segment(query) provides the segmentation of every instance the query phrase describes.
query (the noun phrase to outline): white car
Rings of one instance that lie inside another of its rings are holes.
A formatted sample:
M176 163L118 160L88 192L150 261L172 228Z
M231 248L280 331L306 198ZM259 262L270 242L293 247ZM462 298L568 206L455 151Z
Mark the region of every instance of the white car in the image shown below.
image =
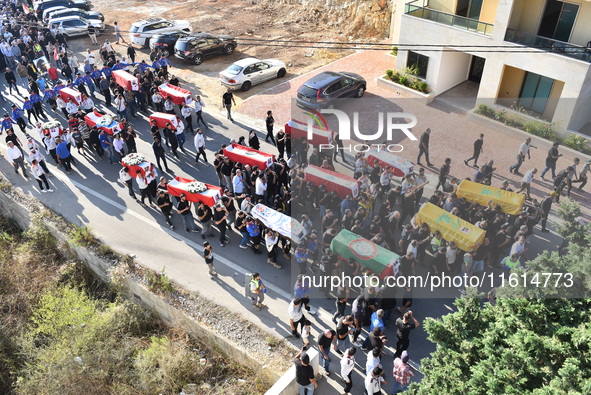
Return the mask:
M52 14L59 10L67 9L67 7L63 6L55 6L57 7L52 7L47 9L43 11L42 18L43 22L46 23L47 23L50 18Z
M279 60L273 59L260 60L255 58L246 58L236 62L219 74L219 79L222 85L234 90L240 89L244 91L248 91L253 86L275 78L282 78L287 74L285 63Z
M130 28L130 41L134 44L143 47L147 46L149 44L149 40L153 35L170 32L177 31L191 32L191 27L189 22L185 20L174 20L170 21L160 17L153 17L133 23Z
M67 37L83 36L88 34L88 26L91 25L98 29L97 36L100 35L100 32L105 30L105 24L99 20L87 20L83 18L75 16L69 16L60 18L50 19L48 25L49 27L54 26Z

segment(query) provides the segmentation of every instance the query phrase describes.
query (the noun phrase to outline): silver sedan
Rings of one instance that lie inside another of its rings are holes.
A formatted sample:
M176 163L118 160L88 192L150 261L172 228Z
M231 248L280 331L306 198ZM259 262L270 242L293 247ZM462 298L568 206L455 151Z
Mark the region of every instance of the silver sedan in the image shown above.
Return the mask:
M260 60L255 58L246 58L236 62L219 74L219 79L222 85L234 90L240 89L244 91L248 91L253 86L274 78L282 78L287 74L285 63L275 59Z

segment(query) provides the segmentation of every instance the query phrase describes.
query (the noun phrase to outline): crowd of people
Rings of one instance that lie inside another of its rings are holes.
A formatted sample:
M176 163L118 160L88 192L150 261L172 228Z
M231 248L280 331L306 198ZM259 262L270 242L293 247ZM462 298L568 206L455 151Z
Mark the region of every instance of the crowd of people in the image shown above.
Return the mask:
M424 271L475 276L490 269L509 271L525 263L527 240L539 223L544 233L551 208L563 193L570 194L574 184L586 185L590 162L577 160L556 174L556 162L560 156L557 143L549 150L541 179L550 170L554 185L541 200L533 199L529 190L538 169L527 169L517 193L525 193L529 201L519 216L506 215L498 205L483 206L455 195L460 179L452 176L456 158L444 159L433 195L422 198L427 179L424 166L396 181L389 167L377 161L370 163L363 152L353 157L351 174L359 183L359 196L339 196L336 191L306 181L305 170L310 163L334 171L338 152L322 150L275 127L271 109L266 114L266 140L277 148L277 161L265 169L233 161L224 154L225 145L213 150L212 167L224 195L213 207L189 201L186 195L170 196L167 178L158 173L170 172L167 161L186 153L187 134L194 135L195 162L208 164L204 130L209 130L202 113L206 103L197 95L192 106L178 106L162 96L157 87L164 83L180 86L178 78L169 73L170 61L155 49L150 54L150 61L135 62L136 52L130 44L121 60L107 40L98 52L87 48L82 63L68 48L66 40L58 30L37 25L33 14L25 14L12 2L3 2L2 15L9 23L0 28L0 68L4 69L12 110L0 123L6 135L8 161L28 179L28 168L43 192L54 192L48 179L52 176L44 156L49 155L55 165L69 175L76 163L74 154L99 157L117 165L128 153L138 153L137 138L149 135L156 164L151 171L132 174L124 166L118 175L131 197L160 211L166 224L173 230L173 212L180 216L186 232L198 232L203 240L217 236L220 248L230 243L233 233L240 236L239 247L259 256L266 251L268 264L281 270L280 257L297 265L299 275L288 310L289 322L293 337L303 339L304 347L295 360L298 385L310 395L317 385L306 350L315 345L325 373L330 374L331 353L338 356L345 394L352 390L352 373L358 348L367 352L364 385L367 394L377 394L386 383L383 366L387 339L384 331L394 322L396 333L392 392L405 391L415 371L409 365L409 333L420 325L412 310L412 288L393 289L380 286L325 288L319 290L335 301L334 327L321 330L312 345L310 285L301 276L310 274L375 277L355 260L342 260L330 248L331 242L343 228L400 255L398 276L408 276ZM427 224L418 225L413 219L423 203L431 203L485 231L485 239L479 247L462 252L453 240L444 240L438 231L432 231ZM250 212L255 204L264 204L301 222L308 236L298 244L255 219ZM478 162L485 144L483 134L474 142L472 156L464 161L467 167L472 160L475 172L471 180L490 186L496 182L494 158L479 167ZM100 101L114 112L122 128L112 135L86 122L85 115L92 112L109 117L108 111L100 111L94 101ZM178 126L150 124L150 135L135 130L132 119L158 111L176 115ZM248 287L253 310L262 311L266 290L259 273L254 273ZM140 79L138 92L121 87L110 77L113 70L125 69ZM508 171L517 174L525 160L530 157L531 139L526 139L517 151L517 161ZM420 138L417 164L424 155L428 167L431 131L427 129ZM204 258L211 279L216 279L212 243L204 241ZM259 150L261 146L256 130L231 142ZM65 100L59 93L66 86L81 92L81 101ZM221 98L229 120L234 99L230 90ZM49 114L65 118L57 128ZM15 135L15 124L24 136L25 144ZM141 193L138 200L134 188L135 183ZM511 190L505 181L498 187ZM36 132L40 142L31 137ZM342 150L341 161L347 162Z

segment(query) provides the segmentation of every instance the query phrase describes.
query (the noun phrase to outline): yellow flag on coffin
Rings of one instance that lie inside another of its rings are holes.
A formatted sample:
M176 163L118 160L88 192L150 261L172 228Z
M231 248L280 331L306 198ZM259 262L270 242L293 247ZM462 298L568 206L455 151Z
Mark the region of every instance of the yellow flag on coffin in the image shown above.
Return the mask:
M427 223L432 231L439 230L446 241L454 241L459 248L464 251L468 251L472 248L479 248L485 237L485 231L466 221L430 203L426 203L419 211L416 216L416 221L420 224Z
M466 180L463 180L456 191L457 197L462 197L470 201L478 203L484 206L488 206L488 202L492 200L493 204L497 204L501 206L503 212L513 215L519 214L522 210L525 200L525 195L520 194L481 184Z

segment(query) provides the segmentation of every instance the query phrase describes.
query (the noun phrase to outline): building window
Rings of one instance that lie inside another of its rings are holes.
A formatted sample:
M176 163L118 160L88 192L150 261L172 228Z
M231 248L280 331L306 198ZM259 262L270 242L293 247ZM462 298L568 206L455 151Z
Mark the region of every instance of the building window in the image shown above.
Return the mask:
M519 100L519 106L537 113L542 114L544 113L553 85L554 80L534 73L527 72L523 84Z
M422 55L415 52L409 51L407 65L408 68L415 68L417 71L417 76L424 79L426 78L429 60L429 56Z

